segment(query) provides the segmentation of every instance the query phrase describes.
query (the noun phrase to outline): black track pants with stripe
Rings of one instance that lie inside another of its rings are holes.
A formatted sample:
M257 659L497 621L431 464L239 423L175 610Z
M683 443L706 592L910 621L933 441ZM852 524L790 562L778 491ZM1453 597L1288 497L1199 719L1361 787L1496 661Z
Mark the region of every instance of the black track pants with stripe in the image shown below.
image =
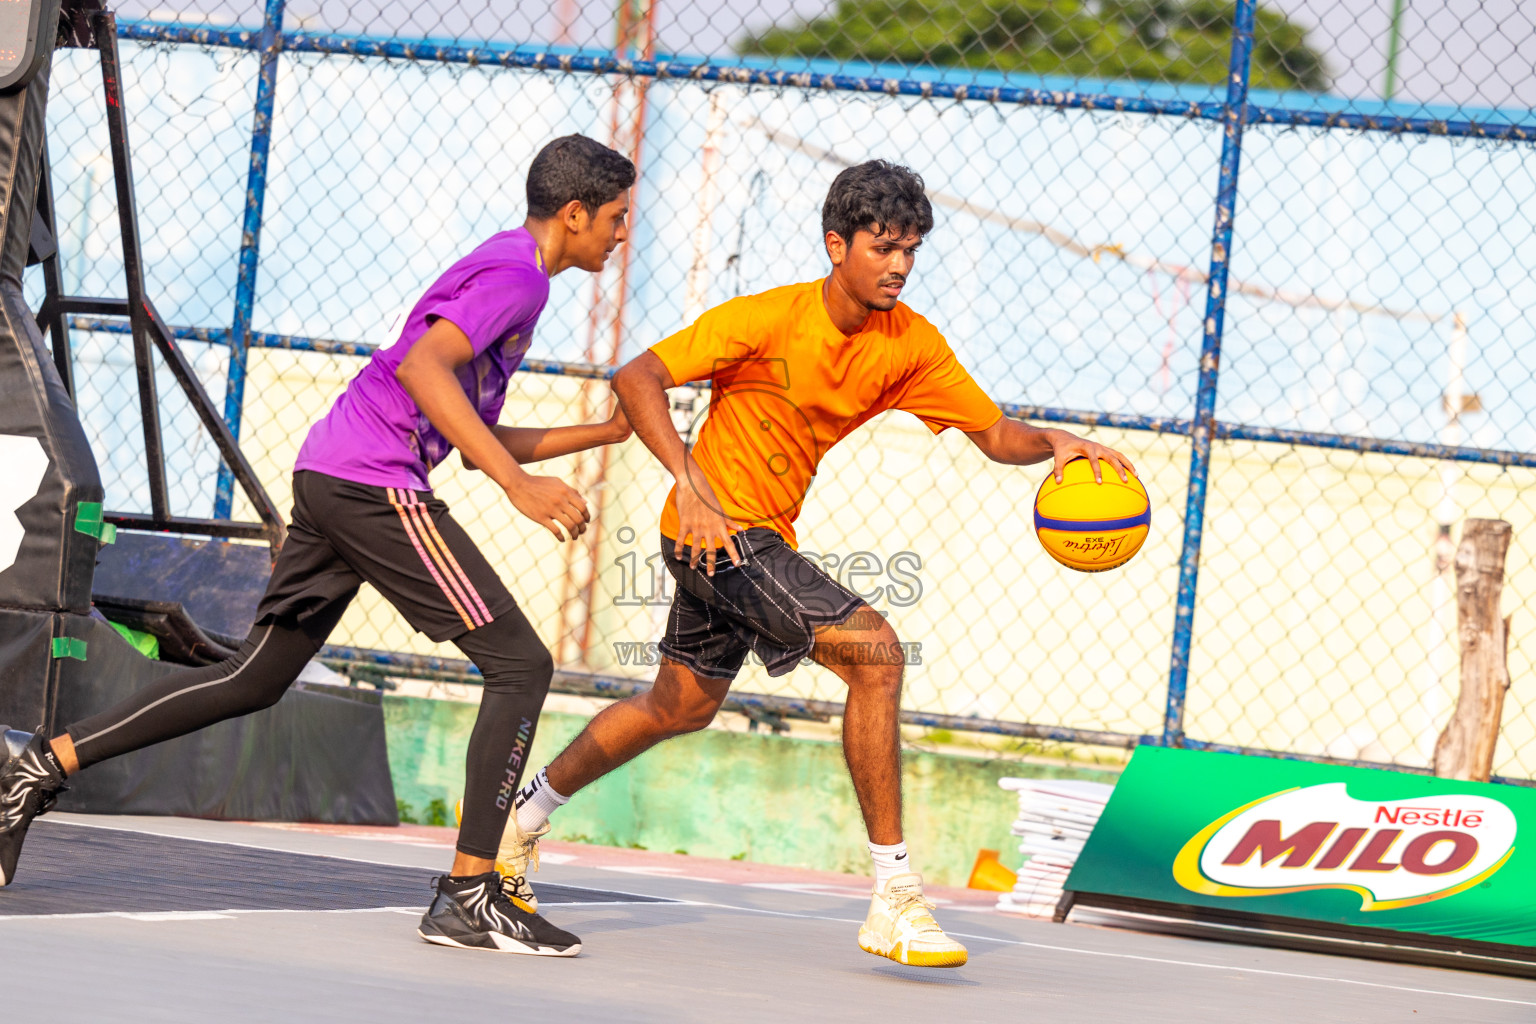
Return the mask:
M349 602L341 600L300 622L284 619L257 626L233 657L219 664L175 671L108 710L67 727L82 767L203 728L216 722L262 710L276 703L324 642ZM553 660L522 612L516 608L488 624L460 636L452 642L478 666L485 680L480 709L467 747L463 821L456 848L474 857L494 857L524 769L553 672Z
M302 622L283 620L256 626L232 658L213 665L187 668L168 674L105 712L70 725L67 729L82 767L199 729L216 722L258 711L275 704L323 644L347 605L347 601L341 601Z

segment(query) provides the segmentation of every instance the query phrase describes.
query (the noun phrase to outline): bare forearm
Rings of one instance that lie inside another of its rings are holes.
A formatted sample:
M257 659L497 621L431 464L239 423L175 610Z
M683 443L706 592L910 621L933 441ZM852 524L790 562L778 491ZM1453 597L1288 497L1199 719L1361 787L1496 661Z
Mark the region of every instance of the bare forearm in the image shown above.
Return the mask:
M414 343L394 373L396 379L426 417L451 445L459 449L467 463L479 467L501 487L516 510L550 531L558 541L580 537L590 522L590 511L581 495L557 478L527 474L482 418L457 379L457 370L475 358L471 340L452 321L441 317Z
M1007 465L1032 465L1051 458L1054 450L1051 435L1069 435L1064 431L1035 427L1026 423L1004 417L993 428L972 437L987 436L987 444L978 443L990 460Z
M515 462L523 466L621 441L625 435L608 422L603 423L574 425L547 428L531 428L499 426L492 428L494 436ZM464 461L467 468L478 469L477 465L466 454Z
M649 352L621 370L613 382L614 390L635 433L676 480L684 475L688 452L673 424L666 389L672 384L660 359Z
M1004 417L985 431L972 432L967 435L991 461L1009 465L1028 465L1054 459L1053 476L1060 482L1063 466L1072 459L1081 457L1090 459L1096 482L1101 478L1100 462L1108 462L1123 480L1136 471L1130 460L1118 451L1060 429L1035 427Z
M740 527L725 516L708 478L693 459L673 425L666 391L677 384L660 358L648 351L621 369L614 379L614 390L636 434L678 482L677 495L678 532L674 540L674 554L681 559L685 545L691 546L690 565L697 567L702 556L708 576L714 574L718 550L723 550L734 565L743 564L731 534Z

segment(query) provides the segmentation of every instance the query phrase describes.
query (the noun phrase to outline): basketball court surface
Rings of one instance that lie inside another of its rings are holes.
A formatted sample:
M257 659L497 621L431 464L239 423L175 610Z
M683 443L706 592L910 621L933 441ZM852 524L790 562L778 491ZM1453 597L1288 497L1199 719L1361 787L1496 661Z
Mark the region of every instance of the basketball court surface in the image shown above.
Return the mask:
M1207 941L1084 923L1057 924L994 913L983 894L939 889L941 922L970 947L970 964L950 971L907 968L864 954L853 941L865 908L860 879L679 856L552 843L537 885L546 916L583 937L584 953L570 960L436 948L414 934L433 876L447 860L446 830L283 827L212 821L55 814L34 824L15 884L0 891L0 960L8 1019L68 1021L415 1021L428 1020L677 1021L884 1020L1078 1022L1529 1022L1536 1018L1536 981Z

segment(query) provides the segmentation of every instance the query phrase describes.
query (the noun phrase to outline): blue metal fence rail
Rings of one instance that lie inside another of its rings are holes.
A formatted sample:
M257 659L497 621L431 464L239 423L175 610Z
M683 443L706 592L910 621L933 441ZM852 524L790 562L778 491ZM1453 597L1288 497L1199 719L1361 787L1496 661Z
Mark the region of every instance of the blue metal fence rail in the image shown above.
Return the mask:
M1169 746L1182 746L1197 583L1215 417L1215 411L1238 180L1252 51L1256 0L1237 0L1229 73L1229 87L1223 115L1223 134L1205 313L1194 413L1191 425L1191 456L1170 665L1162 743Z
M1338 763L1366 762L1212 743L1185 736L1183 727L1212 441L1240 440L1536 469L1536 453L1406 441L1219 422L1214 418L1244 129L1251 124L1476 139L1516 144L1536 142L1536 123L1491 119L1405 117L1249 104L1249 87L1256 0L1236 0L1226 97L1222 102L994 85L982 86L908 78L828 74L689 60L622 60L601 54L552 52L512 46L459 46L445 43L281 31L284 0L268 0L261 29L226 29L145 22L119 22L119 37L149 43L187 44L261 53L233 328L176 327L177 338L230 347L226 421L238 435L248 349L272 348L366 357L375 347L366 344L257 332L252 327L261 222L279 53L288 52L582 74L728 83L958 100L1088 111L1142 114L1218 122L1223 131L1197 392L1191 419L1094 412L1016 404L1002 406L1009 416L1048 422L1148 431L1191 438L1191 460L1165 713L1161 735L1152 736L909 712L902 719L917 725L1120 747L1152 743ZM467 663L343 647L327 647L329 661L472 682L476 675ZM833 703L741 694L738 702L769 714L806 714L819 718L842 710ZM529 359L521 372L604 379L612 375L611 367ZM619 697L645 682L591 675L582 685ZM127 321L78 316L71 319L76 330L127 332ZM228 517L231 491L227 468L220 467L214 515ZM1394 764L1373 766L1415 771L1424 769Z
M282 49L289 52L599 75L621 75L659 80L685 80L974 101L1075 110L1172 116L1226 123L1229 103L1010 86L983 86L928 80L765 69L742 63L719 64L690 60L623 60L604 55L550 52L510 46L463 46L423 40L418 41L296 32L282 34ZM1536 123L1388 116L1352 112L1249 106L1242 112L1244 123L1527 142L1536 141ZM250 50L259 48L260 33L249 29L223 29L142 22L120 23L120 37L146 42L179 43Z
M1093 744L1107 747L1130 748L1143 743L1156 743L1157 737L1030 723L1021 723L902 709L899 713L901 723L927 728L966 731L1017 738ZM467 660L326 644L317 655L322 662L341 669L370 668L385 674L477 685L483 682L479 669ZM721 707L757 718L757 713L774 717L824 721L844 715L844 703L789 696L756 694L732 689ZM631 696L649 690L653 681L598 673L581 673L556 670L552 691L613 699Z
M281 30L286 0L267 0L263 27L255 42L260 57L241 242L239 254L233 325L228 341L230 347L224 417L235 440L240 437L245 381L259 258L259 241L264 205L279 56L283 41ZM233 496L233 474L227 465L221 464L216 485L213 519L230 519Z
M1336 450L1536 469L1536 453L1255 426L1212 420L1212 437L1217 440L1241 440L1295 445ZM1187 437L1193 430L1189 419L1073 409L1018 403L1000 403L1001 410L1012 418L1083 426L1133 430ZM362 343L265 332L251 332L248 347L362 357L371 356L378 346ZM601 380L610 379L617 369L610 366L527 357L517 372ZM206 328L182 325L170 328L177 340L228 346L231 332L226 328ZM75 315L69 321L71 329L91 332L128 333L128 321L116 318Z

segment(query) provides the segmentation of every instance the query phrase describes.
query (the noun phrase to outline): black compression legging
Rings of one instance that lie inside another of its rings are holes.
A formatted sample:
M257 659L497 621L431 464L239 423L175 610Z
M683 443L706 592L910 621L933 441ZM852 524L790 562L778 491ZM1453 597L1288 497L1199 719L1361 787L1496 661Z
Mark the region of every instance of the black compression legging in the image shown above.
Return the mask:
M103 713L70 725L67 729L82 767L194 731L219 721L258 711L276 703L324 642L349 602L341 599L299 623L289 618L257 625L234 656L218 664L175 671ZM494 858L510 811L553 672L553 660L522 612L516 608L452 641L482 672L485 690L468 746L463 814L457 849L470 856Z

